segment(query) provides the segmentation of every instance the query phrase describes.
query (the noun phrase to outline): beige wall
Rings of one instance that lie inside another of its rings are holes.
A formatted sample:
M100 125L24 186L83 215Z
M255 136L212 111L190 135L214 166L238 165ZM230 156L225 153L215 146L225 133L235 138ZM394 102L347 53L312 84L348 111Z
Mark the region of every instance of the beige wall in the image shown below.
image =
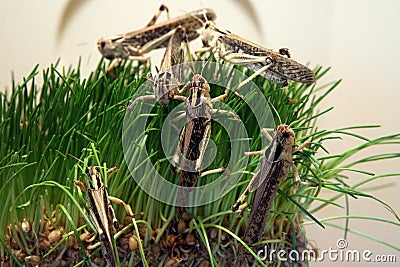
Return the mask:
M400 54L398 50L400 43L399 27L400 23L400 2L395 0L375 1L351 0L326 1L307 0L299 1L291 0L276 1L250 0L260 21L262 29L256 29L248 12L241 11L244 5L234 1L162 1L169 6L173 16L203 6L212 6L218 13L218 21L221 26L271 48L289 47L294 59L300 62L311 62L311 66L317 65L333 67L324 81L343 79L342 83L322 105L321 109L332 106L336 108L320 120L320 128L330 129L353 125L380 124L382 128L358 132L372 138L383 135L400 132L399 114L400 82ZM17 81L29 73L35 64L40 63L43 68L54 62L60 57L62 65L75 65L81 55L84 73L87 73L97 65L100 56L96 48L96 40L100 37L121 33L142 27L149 19L161 2L155 1L147 1L147 6L139 5L145 1L85 1L69 20L62 35L59 37L60 19L68 1L51 1L39 0L31 1L16 0L0 2L0 17L3 21L0 25L0 89L10 85L10 74L13 70ZM400 247L400 229L383 223L358 220L351 220L350 227L370 234ZM379 204L367 199L351 200L350 212L354 215L376 216L393 220L392 216ZM336 240L343 236L342 232L329 227L325 231L317 226L308 226L309 237L314 239L320 249L336 248ZM398 194L399 186L398 177L371 184L368 188L385 183L391 186L372 193L388 203L398 212L400 207ZM364 238L349 233L349 249L369 249L376 254L395 254L400 262L400 254L394 250ZM382 163L361 165L364 169L378 174L399 172L399 159ZM344 141L330 141L327 146L334 154L360 143L353 138L344 138ZM338 208L329 208L315 215L319 219L329 216L344 215L345 211ZM374 152L398 151L398 146L390 146L367 151L364 155ZM351 174L350 184L354 184L366 176ZM325 262L325 266L335 265L331 262Z

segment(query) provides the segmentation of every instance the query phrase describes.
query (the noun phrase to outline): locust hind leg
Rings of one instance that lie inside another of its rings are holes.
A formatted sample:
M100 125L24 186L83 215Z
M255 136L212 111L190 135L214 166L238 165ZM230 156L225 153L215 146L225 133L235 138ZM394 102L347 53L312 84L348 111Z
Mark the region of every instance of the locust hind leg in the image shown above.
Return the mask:
M171 170L173 173L177 173L181 170L180 169L178 166L181 159L182 153L182 140L184 137L185 128L184 128L181 135L180 135L177 147L173 157L172 163Z
M242 206L237 208L240 208L240 211L238 215L236 216L235 221L231 229L235 232L238 225L243 216L244 213L249 204L247 203L249 202L245 202L245 203L241 205Z
M169 10L167 6L163 4L161 4L161 5L157 11L149 22L146 26L147 27L154 25L159 17L163 11L165 11L167 16L168 21L170 18Z
M123 206L125 210L127 215L132 218L134 217L134 215L131 208L129 204L128 204L124 201L118 198L112 196L108 196L108 200L112 201L117 204ZM119 231L120 225L117 219L116 218L114 210L109 201L108 203L108 212L109 218L113 223L114 228Z
M260 179L260 172L257 172L252 179L249 184L246 188L242 195L240 196L236 202L232 205L231 210L234 211L238 210L239 208L243 203L245 199L249 194L251 192L255 190L258 186L259 183L258 182ZM255 187L256 185L257 187Z
M127 215L130 217L134 217L134 215L129 204L128 204L124 201L116 197L110 196L107 193L107 211L108 219L113 222L113 227L114 225L115 230L118 230L120 225L119 224L118 220L116 218L114 210L110 202L111 201L119 205L121 205L123 206L125 210ZM118 167L116 166L107 170L107 175L109 175L111 173L116 171Z
M147 53L154 49L161 47L166 41L170 39L173 34L175 33L175 29L173 29L163 35L148 42L138 49L134 48L132 48L132 52L136 53L134 54L142 55ZM143 56L131 56L127 59L134 60L138 60L143 62L148 61L148 58Z
M257 76L264 72L265 72L270 68L272 67L274 63L273 62L270 58L267 58L266 61L266 65L265 65L261 68L255 72L243 81L239 83L239 84L235 90L235 91L239 89L245 85Z
M109 200L110 200L111 197L109 195L108 197L107 209L108 219L113 222L112 223L114 228L114 230L119 230L120 226L119 222L118 221L116 218L114 210Z

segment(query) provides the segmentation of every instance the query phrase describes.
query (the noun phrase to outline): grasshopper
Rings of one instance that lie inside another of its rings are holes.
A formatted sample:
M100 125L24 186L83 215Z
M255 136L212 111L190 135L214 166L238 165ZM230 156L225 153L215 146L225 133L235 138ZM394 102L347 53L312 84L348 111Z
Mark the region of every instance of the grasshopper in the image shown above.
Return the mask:
M288 85L287 80L291 80L303 83L315 83L315 74L307 67L291 59L288 49L283 48L276 52L270 49L265 48L230 32L219 28L213 21L206 21L201 38L205 48L197 50L196 54L207 51L211 51L214 55L217 61L221 59L236 65L244 65L249 69L255 71L250 77L240 83L237 88L241 87L258 75L261 75L275 83L284 86Z
M134 216L129 205L120 199L108 195L106 188L105 189L99 170L94 166L89 166L87 170L87 188L79 181L75 181L76 185L87 192L87 205L90 211L90 218L97 230L100 241L103 245L102 250L103 255L106 261L109 266L116 266L117 263L110 230L111 226L111 221L113 229L117 231L120 227L119 223L115 216L114 210L111 205L110 200L116 203L124 206L128 216L132 217ZM107 172L107 174L115 170L118 167L114 167Z
M210 87L207 81L199 74L195 74L190 82L187 83L182 90L189 90L189 96L184 98L187 107L186 114L186 122L183 130L180 136L179 142L173 160L173 171L176 171L176 167L180 160L179 154L182 154L182 168L179 182L179 186L186 187L194 187L198 178L202 177L209 174L224 171L224 167L204 172L200 175L200 169L201 165L211 132L211 114L214 112L221 112L221 110L213 110L212 103L226 98L227 94L211 99L210 94ZM187 201L187 191L182 192L179 188L176 202L178 206L184 205ZM176 222L180 219L184 209L180 207L176 213Z
M210 20L212 21L216 19L216 15L214 11L210 9L203 9L190 12L176 18L167 20L161 23L155 24L161 12L165 10L169 15L168 9L165 5L161 5L160 9L147 25L145 28L124 34L117 35L112 37L104 38L99 39L97 45L100 52L105 58L112 60L112 63L110 64L109 71L122 59L137 60L143 62L147 62L148 58L143 55L154 49L162 48L167 46L169 38L174 34L175 30L179 25L186 29L186 33L189 41L196 39L200 34L196 31L203 26L204 20Z
M287 178L289 169L292 168L297 183L313 186L317 185L308 183L301 181L296 167L292 159L292 154L302 149L309 144L309 141L294 149L295 135L292 129L287 125L282 124L276 127L273 139L268 133L266 129L262 129L262 133L271 141L271 144L264 153L259 171L254 176L247 187L244 192L232 206L232 211L236 211L250 192L257 190L247 226L242 239L247 244L252 244L258 242L261 238L264 232L265 225L281 181ZM246 251L241 245L238 256L240 267L246 260ZM260 154L260 152L251 152L246 155L253 155Z
M147 95L138 97L128 106L123 107L126 109L131 109L140 101L148 99L156 99L161 104L169 104L169 100L176 98L174 97L181 94L185 91L179 89L182 79L182 66L184 59L184 50L181 44L185 44L188 51L188 41L185 28L178 26L171 37L170 37L168 45L161 63L159 72L154 80L150 72L148 78L152 83L152 88L154 92L154 95Z

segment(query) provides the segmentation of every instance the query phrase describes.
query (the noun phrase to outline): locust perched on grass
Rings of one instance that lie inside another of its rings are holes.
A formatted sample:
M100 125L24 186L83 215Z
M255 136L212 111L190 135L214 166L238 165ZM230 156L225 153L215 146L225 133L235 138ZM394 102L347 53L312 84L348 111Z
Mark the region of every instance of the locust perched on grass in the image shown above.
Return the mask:
M224 167L204 172L200 174L200 169L201 165L211 132L211 116L213 112L225 112L220 110L213 110L212 103L223 99L228 95L224 94L211 100L210 93L210 87L207 81L199 74L195 74L190 82L185 85L183 89L188 89L190 93L188 97L183 99L186 103L186 122L184 128L181 133L177 149L173 161L173 171L177 171L176 167L181 160L182 167L180 172L179 186L184 187L194 187L198 178L213 173L225 170ZM176 220L180 219L184 210L183 206L187 205L188 197L188 190L178 189L176 204L178 207L176 214ZM230 113L228 115L234 115Z
M87 204L90 214L90 219L94 225L98 233L99 239L102 244L102 250L105 260L109 266L117 266L116 255L112 241L111 230L112 226L116 232L121 226L115 216L114 210L111 205L110 200L116 203L124 206L128 216L132 217L134 216L130 207L130 206L120 199L109 196L107 191L102 181L101 175L96 166L89 166L87 170L87 187L85 187L81 181L74 181L78 187L87 192ZM107 172L108 173L116 170L116 166Z
M287 178L290 167L293 169L295 178L298 184L305 184L309 186L316 186L316 184L309 183L301 181L296 167L292 159L293 154L308 145L307 142L294 149L295 135L292 129L288 125L282 124L276 127L273 138L268 133L266 129L262 130L263 134L271 141L271 144L264 153L259 171L254 176L247 187L244 192L232 206L232 211L236 211L250 192L257 190L254 199L249 219L244 233L242 239L245 243L250 245L257 242L262 238L267 220L280 185L281 181ZM252 261L244 247L240 246L238 256L239 266L243 266L245 262ZM246 155L251 155L260 154L260 152L251 152Z
M126 109L131 109L140 101L148 99L156 99L161 104L169 104L170 99L178 98L177 96L183 93L185 91L178 88L181 86L183 71L184 51L185 46L188 51L188 41L185 28L178 26L175 30L172 36L171 36L158 72L154 79L149 72L148 78L151 83L151 87L154 91L154 95L146 95L136 98L130 105L123 107Z

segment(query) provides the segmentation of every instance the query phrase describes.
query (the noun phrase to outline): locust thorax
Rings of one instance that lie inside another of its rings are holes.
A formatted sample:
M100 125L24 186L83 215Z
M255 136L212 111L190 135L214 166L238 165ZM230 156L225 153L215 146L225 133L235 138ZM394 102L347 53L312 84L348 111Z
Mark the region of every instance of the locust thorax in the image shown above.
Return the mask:
M210 96L209 91L210 93L210 87L207 81L199 74L195 74L192 79L190 83L190 93L188 98L187 115L191 118L197 118L202 117L207 118L211 118L211 114L212 108Z

